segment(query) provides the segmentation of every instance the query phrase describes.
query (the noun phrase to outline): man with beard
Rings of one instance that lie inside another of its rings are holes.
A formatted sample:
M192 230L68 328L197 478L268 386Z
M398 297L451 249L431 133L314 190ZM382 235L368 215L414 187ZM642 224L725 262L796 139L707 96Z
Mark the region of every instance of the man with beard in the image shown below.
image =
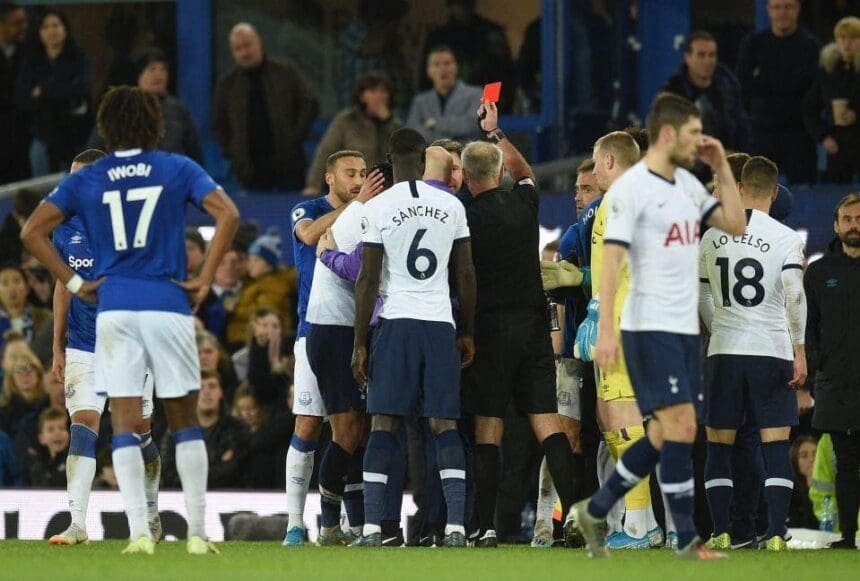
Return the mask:
M860 311L857 307L857 293L860 288L860 194L854 193L844 197L837 205L834 214L834 229L839 239L834 240L825 256L808 267L804 283L808 299L807 342L810 377L814 372L816 402L812 426L831 435L836 458L836 495L842 539L830 544L831 548L855 549L858 510L860 503L860 381L860 361L857 357L860 345Z

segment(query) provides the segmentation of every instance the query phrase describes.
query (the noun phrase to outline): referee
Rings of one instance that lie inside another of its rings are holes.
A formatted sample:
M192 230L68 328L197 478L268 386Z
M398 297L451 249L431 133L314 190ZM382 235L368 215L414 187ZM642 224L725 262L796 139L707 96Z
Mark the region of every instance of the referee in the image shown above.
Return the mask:
M574 497L572 451L557 414L556 372L545 296L543 292L539 264L538 196L532 171L525 159L498 127L498 115L495 103L481 105L481 126L490 142L473 142L464 149L462 156L465 183L472 195L465 202L471 235L478 294L475 327L476 359L468 372L464 396L465 409L475 416L475 480L480 530L474 544L479 547L497 546L494 517L500 477L500 446L503 434L505 410L512 398L519 412L528 415L533 430L542 447L565 514ZM499 187L505 168L516 183L511 191Z

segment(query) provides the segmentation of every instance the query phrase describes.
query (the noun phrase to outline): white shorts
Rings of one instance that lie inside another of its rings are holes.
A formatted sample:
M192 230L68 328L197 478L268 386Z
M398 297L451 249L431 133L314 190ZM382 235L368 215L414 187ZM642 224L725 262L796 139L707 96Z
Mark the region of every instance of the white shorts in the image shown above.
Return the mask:
M66 349L65 354L66 358L65 377L65 401L70 417L79 411L90 410L102 414L104 409L107 395L97 393L95 385L94 353L73 349ZM144 379L144 389L142 401L142 418L151 418L153 411L153 385L152 374L147 370Z
M97 392L113 397L143 397L145 390L145 376L150 369L155 393L159 398L178 398L200 389L200 367L195 338L193 318L189 315L159 311L117 311L99 312L96 323L95 373Z
M326 413L324 405L319 389L317 379L310 366L306 349L306 337L301 337L296 340L294 347L295 364L294 369L294 392L292 412L297 415L325 417Z
M579 360L568 358L562 358L557 368L557 402L559 414L576 420L581 420L581 405L580 396L583 382L582 373L583 364Z

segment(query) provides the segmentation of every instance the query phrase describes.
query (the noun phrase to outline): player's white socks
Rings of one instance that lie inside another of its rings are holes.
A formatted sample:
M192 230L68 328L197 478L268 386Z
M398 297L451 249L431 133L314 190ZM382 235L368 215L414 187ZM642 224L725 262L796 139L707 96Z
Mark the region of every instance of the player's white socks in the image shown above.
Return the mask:
M539 481L539 487L536 512L536 522L544 522L551 523L553 513L558 496L550 473L547 464L545 456L540 466Z
M286 458L286 484L287 510L289 517L288 529L297 526L304 528L303 516L310 482L314 465L314 457L317 443L304 441L294 434Z
M132 433L122 433L113 435L112 440L113 451L112 456L114 469L127 515L131 539L135 540L143 536L150 537L147 519L146 500L144 488L144 464L142 455L139 445L139 437Z
M179 430L173 435L176 443L176 467L182 486L188 518L188 536L199 536L206 539L205 528L205 502L208 473L208 459L205 444L202 437L202 431L198 426Z
M141 448L144 459L145 473L144 484L146 497L148 518L151 520L158 515L158 496L162 466L160 454L151 437L151 433L141 434Z
M76 525L86 531L86 516L92 485L96 470L96 459L90 457L75 455L68 455L66 464L67 486L71 519L72 524Z
M633 538L641 539L647 535L649 529L647 525L647 515L648 509L631 509L627 508L624 517L623 529L626 534Z
M602 487L605 481L613 474L615 467L615 462L612 457L609 447L604 440L600 440L597 457L597 472L599 484ZM622 521L624 514L625 504L623 495L607 514L606 518L608 530L607 534L612 534L623 530Z

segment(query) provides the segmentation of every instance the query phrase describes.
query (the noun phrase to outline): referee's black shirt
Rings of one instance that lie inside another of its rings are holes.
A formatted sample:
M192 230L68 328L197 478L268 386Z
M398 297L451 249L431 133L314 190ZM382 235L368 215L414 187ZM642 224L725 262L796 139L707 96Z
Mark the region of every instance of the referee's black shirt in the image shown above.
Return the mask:
M538 217L539 199L532 178L519 179L512 190L495 188L463 201L466 205L477 284L477 313L485 313L516 309L545 311L546 301L542 288L539 263L539 226Z

